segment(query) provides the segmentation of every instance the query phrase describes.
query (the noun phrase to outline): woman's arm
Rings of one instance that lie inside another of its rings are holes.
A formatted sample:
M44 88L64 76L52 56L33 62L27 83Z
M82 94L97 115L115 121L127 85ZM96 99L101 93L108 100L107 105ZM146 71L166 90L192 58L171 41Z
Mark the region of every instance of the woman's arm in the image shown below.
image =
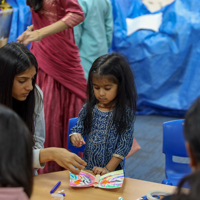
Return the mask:
M39 92L37 95L42 95L37 97L36 99L35 114L34 126L35 124L34 140L35 144L34 145L34 149L42 149L44 148L45 136L45 127L44 112L43 101L42 103L43 95L41 90L37 85L36 87Z
M59 148L52 147L48 148L42 149L40 151L39 159L40 163L44 163L50 161L54 161L59 165L64 168L69 170L70 171L75 174L79 174L80 170L84 169L87 164L87 163L75 154L70 152L63 148Z
M60 20L50 25L40 29L32 31L28 30L27 30L21 35L17 38L17 41L25 45L25 46L29 44L31 42L37 41L38 42L43 38L48 36L62 31L70 27L67 24Z
M17 38L17 41L25 45L27 45L31 42L38 42L43 38L48 36L62 31L70 27L72 28L73 27L80 23L84 20L84 14L79 4L78 5L78 1L61 0L59 1L60 5L59 6L63 8L64 8L66 14L63 18L56 22L50 25L37 30L31 31L26 31L21 35Z
M49 147L51 148L39 149L34 149L33 152L33 162L34 168L42 168L44 167L46 162L50 161L54 161L59 165L64 168L69 170L73 173L75 174L79 174L80 170L84 169L87 164L87 163L75 154L70 152L63 148L59 148Z

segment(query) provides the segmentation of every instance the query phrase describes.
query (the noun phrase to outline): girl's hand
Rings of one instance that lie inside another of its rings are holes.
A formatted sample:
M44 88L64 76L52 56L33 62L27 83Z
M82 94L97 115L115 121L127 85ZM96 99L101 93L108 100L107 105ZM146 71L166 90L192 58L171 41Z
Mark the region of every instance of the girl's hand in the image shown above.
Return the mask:
M95 175L99 174L102 175L109 173L109 171L105 168L98 167L94 167L93 170L92 170Z
M26 46L31 42L37 41L37 42L41 40L42 39L41 34L39 30L32 31L26 30L26 31L21 34L23 35L20 35L17 39L18 42L21 43Z
M80 147L85 144L86 144L82 136L80 135L82 134L76 133L72 135L71 134L70 140L72 144L76 147Z

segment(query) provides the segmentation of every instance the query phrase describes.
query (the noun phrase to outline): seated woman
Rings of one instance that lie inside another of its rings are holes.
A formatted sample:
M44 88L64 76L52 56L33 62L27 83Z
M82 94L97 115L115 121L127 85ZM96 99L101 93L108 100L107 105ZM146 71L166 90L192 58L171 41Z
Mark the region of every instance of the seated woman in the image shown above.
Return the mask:
M0 106L0 200L11 199L16 199L25 200L31 196L33 183L33 168L32 164L33 162L32 149L33 141L30 133L24 122L20 119L18 115L11 110L1 105Z
M186 146L190 159L190 165L193 171L193 173L192 174L187 176L181 180L177 189L176 193L171 196L167 196L162 200L195 200L199 199L200 195L200 189L199 191L200 185L200 98L198 98L189 109L186 114L185 118L184 127L184 134L186 141ZM183 190L184 185L189 186L190 190L186 192Z
M32 53L23 45L19 43L9 43L0 49L0 103L8 107L16 112L23 120L29 129L30 132L33 137L34 146L33 151L33 168L40 168L44 167L44 163L48 161L54 161L62 167L68 169L75 174L78 174L80 170L84 168L86 164L81 158L63 148L49 148L43 149L44 145L45 137L45 132L44 111L42 97L42 92L39 88L35 83L38 69L38 65L36 59ZM37 173L37 170L34 171Z

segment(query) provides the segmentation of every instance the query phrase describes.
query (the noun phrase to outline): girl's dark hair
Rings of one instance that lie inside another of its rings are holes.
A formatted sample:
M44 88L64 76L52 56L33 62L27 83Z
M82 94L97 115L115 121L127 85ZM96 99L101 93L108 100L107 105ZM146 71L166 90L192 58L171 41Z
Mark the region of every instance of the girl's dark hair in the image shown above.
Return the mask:
M43 0L26 0L26 4L32 8L33 8L33 9L36 13L40 11L42 9L43 5Z
M197 162L200 162L200 98L198 98L187 111L185 116L184 129L184 134L185 138L188 142L194 155Z
M118 89L116 97L111 104L115 104L115 108L113 112L113 123L117 129L117 134L122 134L127 127L127 105L130 109L128 115L134 119L135 114L136 110L136 98L137 94L134 81L134 77L130 67L126 59L121 55L117 53L110 53L112 54L107 54L100 57L95 60L89 72L87 88L87 104L86 108L87 112L86 116L84 120L84 129L85 133L89 133L91 131L92 121L92 112L93 108L98 102L94 95L92 79L93 77L98 78L103 78L103 77L107 78L114 83L118 85Z
M24 101L19 101L13 98L12 96L12 92L13 84L15 76L22 73L28 69L35 66L36 72L37 75L38 65L36 59L32 53L23 45L19 43L8 43L0 49L0 103L3 104L12 109L22 118L28 127L32 135L34 134L34 119L35 101L36 95L39 95L38 91L35 89L36 75L35 76L32 82L33 86L33 90L31 91L30 92L26 100Z
M195 200L199 199L200 193L200 189L199 191L200 185L200 170L198 170L198 171L191 174L185 177L181 180L175 193L176 194L172 196L171 200ZM186 194L183 190L184 187L189 187L190 189Z
M33 143L31 135L28 129L22 120L10 109L0 105L0 187L23 187L26 194L30 197L32 192L33 182L33 160L32 151Z

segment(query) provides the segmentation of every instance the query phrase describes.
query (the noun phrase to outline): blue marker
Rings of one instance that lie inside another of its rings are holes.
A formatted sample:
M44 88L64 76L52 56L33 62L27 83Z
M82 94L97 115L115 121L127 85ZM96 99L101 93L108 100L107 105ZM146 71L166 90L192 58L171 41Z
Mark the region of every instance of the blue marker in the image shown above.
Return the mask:
M52 194L58 187L61 183L61 181L59 181L52 189L50 192Z

